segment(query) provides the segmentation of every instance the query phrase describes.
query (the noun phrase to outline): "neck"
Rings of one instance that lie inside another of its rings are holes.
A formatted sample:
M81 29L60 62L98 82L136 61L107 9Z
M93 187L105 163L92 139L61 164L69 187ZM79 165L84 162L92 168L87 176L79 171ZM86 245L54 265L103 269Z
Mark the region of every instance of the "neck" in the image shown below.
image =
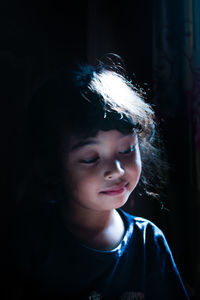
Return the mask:
M110 250L116 247L120 242L123 237L124 233L124 225L122 220L120 216L116 210L106 211L96 211L88 209L83 207L78 210L74 207L63 205L61 211L62 216L65 225L67 229L71 232L81 241L85 244L93 248L104 250Z
M115 214L115 210L99 211L89 209L82 206L77 207L77 205L76 204L72 205L63 204L61 210L62 217L64 221L68 228L72 227L76 228L80 228L83 230L97 232L101 231L105 229L109 226L113 219L113 215Z

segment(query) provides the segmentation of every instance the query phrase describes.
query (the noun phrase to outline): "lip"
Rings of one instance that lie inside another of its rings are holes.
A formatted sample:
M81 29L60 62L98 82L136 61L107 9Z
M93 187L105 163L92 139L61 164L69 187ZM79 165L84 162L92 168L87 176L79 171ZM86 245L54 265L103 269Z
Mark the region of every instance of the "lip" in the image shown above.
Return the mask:
M116 185L112 187L110 187L110 188L100 192L103 194L110 195L115 195L122 194L125 190L128 184L127 182L119 185Z

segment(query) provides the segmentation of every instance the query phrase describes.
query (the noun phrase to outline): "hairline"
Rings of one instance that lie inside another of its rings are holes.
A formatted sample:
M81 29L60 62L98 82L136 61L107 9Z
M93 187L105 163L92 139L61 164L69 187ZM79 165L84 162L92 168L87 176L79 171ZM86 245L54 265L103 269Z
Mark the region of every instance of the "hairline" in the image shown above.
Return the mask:
M72 152L76 151L82 148L90 145L98 144L100 143L96 140L93 139L95 139L97 135L94 137L92 137L90 136L86 138L80 138L79 141L72 146L69 151ZM136 132L135 134L134 132L125 134L116 129L114 130L118 131L121 135L122 134L121 138L119 135L119 139L121 140L129 136L136 136ZM106 132L111 130L105 130L107 131L102 130L99 130L97 134L101 131Z

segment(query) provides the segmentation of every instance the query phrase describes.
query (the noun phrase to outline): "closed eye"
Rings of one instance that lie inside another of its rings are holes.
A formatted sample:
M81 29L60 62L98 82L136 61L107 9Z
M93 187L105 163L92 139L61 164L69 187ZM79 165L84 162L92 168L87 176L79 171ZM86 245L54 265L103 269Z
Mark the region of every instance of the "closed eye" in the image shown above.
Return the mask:
M80 161L81 163L86 164L92 164L98 161L99 160L99 156L89 159L84 159ZM120 151L119 154L126 155L133 153L135 150L135 146L131 145L129 148L123 151Z
M129 154L135 151L135 147L132 145L131 147L123 151L118 152L121 154Z
M96 162L99 158L100 157L95 157L95 158L83 160L81 160L81 163L87 164L91 164Z

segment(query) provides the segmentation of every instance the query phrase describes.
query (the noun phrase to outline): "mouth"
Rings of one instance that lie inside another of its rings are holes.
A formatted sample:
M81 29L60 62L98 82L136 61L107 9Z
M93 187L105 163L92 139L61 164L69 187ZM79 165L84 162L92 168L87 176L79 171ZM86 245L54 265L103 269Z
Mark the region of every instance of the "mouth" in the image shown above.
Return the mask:
M128 185L128 183L122 183L124 184L116 185L99 193L112 196L115 195L119 195L125 192L126 188Z

